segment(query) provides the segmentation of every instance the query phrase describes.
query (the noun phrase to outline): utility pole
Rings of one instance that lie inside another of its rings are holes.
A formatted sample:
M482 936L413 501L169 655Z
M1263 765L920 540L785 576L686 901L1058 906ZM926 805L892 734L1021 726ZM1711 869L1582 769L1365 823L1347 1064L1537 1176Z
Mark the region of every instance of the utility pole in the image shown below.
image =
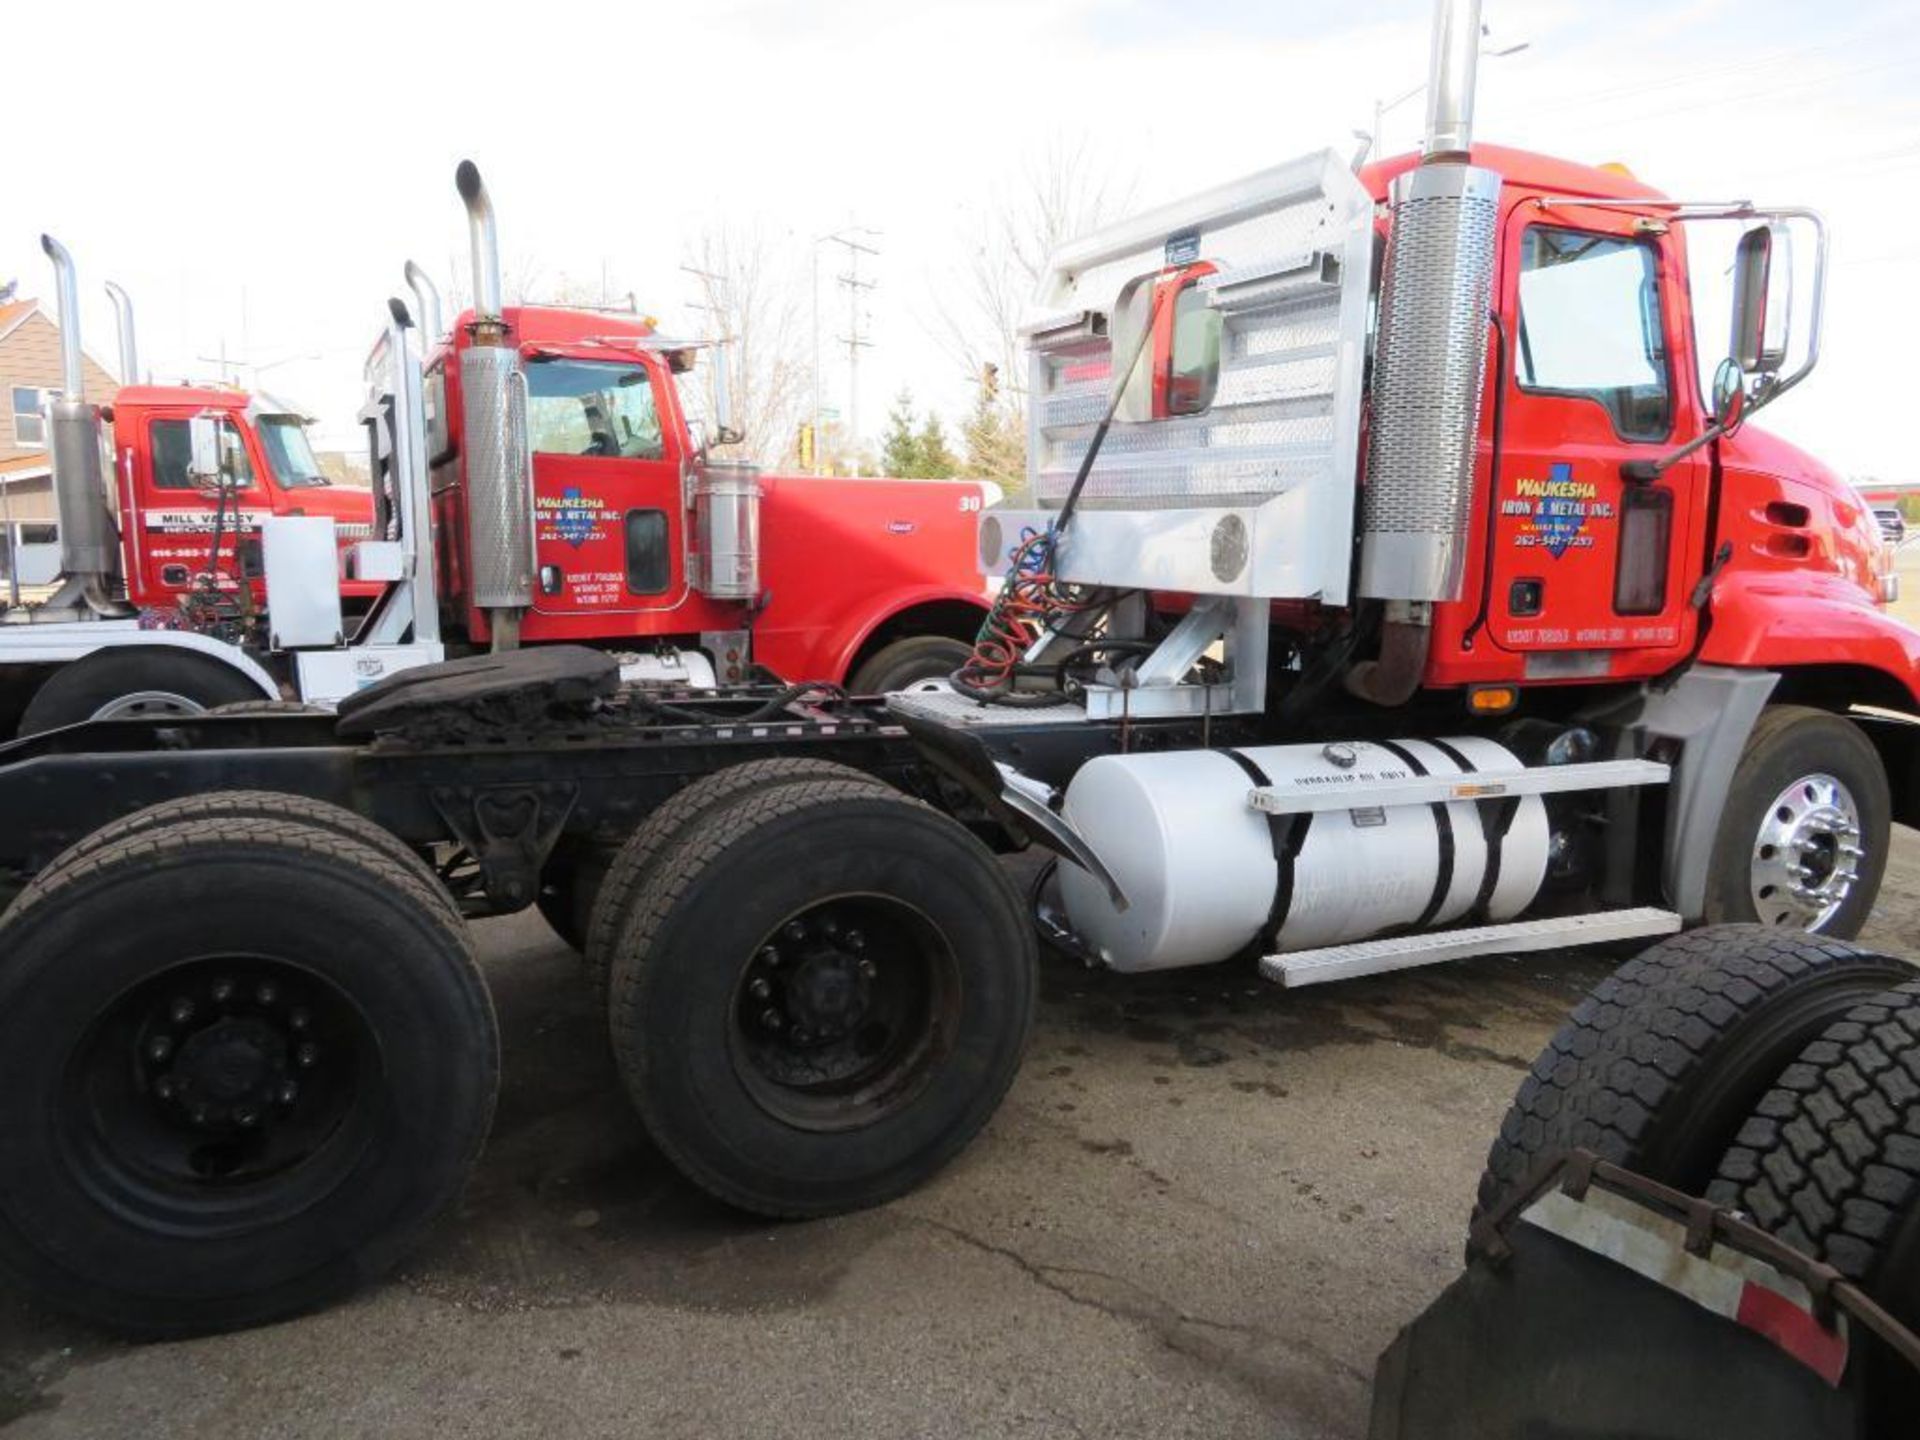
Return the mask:
M728 283L726 275L684 263L679 269L699 280L704 300L691 303L688 308L705 314L713 342L712 363L716 369L730 363L727 351L732 338L729 333L729 306ZM730 418L718 415L719 397L722 392L735 393L725 380L709 374L708 421L713 426L716 437L723 422ZM744 352L742 356L742 388L747 384Z
M849 273L838 277L838 282L849 287L849 333L838 342L847 344L849 355L849 420L847 432L857 450L859 443L858 420L858 351L872 344L862 336L859 308L860 291L875 289L875 282L861 280L859 276L859 258L861 254L877 256L878 250L851 237L858 236L878 237L881 232L875 228L850 225L843 230L816 237L813 249L812 305L814 342L813 389L813 417L815 441L815 474L824 474L824 449L819 442L824 415L822 400L822 352L819 303L819 246L828 243L840 244L848 251Z

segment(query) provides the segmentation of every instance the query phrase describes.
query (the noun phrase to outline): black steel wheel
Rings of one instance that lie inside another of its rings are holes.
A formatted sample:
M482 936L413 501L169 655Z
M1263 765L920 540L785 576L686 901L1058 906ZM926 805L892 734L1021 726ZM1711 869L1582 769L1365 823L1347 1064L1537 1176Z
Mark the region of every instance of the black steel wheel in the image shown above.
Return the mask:
M1034 1007L1036 961L1019 898L989 851L956 822L911 799L865 782L813 781L744 794L711 809L658 858L615 944L609 1027L623 1080L655 1143L691 1180L740 1209L776 1216L814 1216L876 1204L910 1189L951 1159L991 1117L1018 1067Z
M890 693L941 683L971 657L973 647L965 641L945 636L922 635L909 637L889 643L861 664L850 679L848 687L851 693L865 695Z
M219 817L145 828L63 865L0 922L0 1090L10 1101L0 1139L0 1265L50 1303L114 1329L149 1337L187 1334L264 1322L331 1300L391 1266L458 1194L489 1126L499 1072L495 1019L461 922L414 870L342 834L292 821Z
M870 1123L912 1103L943 1057L959 1017L961 986L958 963L944 934L917 909L887 895L836 895L806 906L774 927L755 948L741 980L729 1042L736 1050L736 1068L750 1094L774 1117L802 1129L849 1129Z

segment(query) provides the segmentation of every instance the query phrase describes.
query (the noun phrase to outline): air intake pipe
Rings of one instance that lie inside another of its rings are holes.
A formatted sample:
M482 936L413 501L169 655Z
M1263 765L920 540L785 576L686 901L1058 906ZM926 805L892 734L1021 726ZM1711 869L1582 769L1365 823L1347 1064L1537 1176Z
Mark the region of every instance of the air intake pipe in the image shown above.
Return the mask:
M1461 591L1486 365L1488 323L1501 182L1498 172L1464 163L1469 155L1480 24L1480 0L1436 0L1422 162L1394 180L1389 194L1391 211L1374 362L1358 593L1387 603L1378 659L1354 666L1345 679L1351 693L1383 705L1401 705L1417 691L1429 656L1432 602L1456 599Z
M140 384L137 346L132 303L126 291L115 282L107 281L104 286L115 312L122 385Z
M456 186L468 212L475 305L469 344L461 354L463 430L461 444L466 477L470 567L473 603L487 611L494 651L518 648L521 617L531 603L535 558L532 476L526 421L526 380L520 369L517 348L503 314L497 235L492 202L475 164L464 160L456 171Z
M405 264L405 279L416 301L419 343L423 357L443 332L441 295L425 270L414 261L408 260Z
M118 536L103 477L100 409L86 401L76 273L71 255L59 241L43 233L40 242L55 271L63 393L51 406L51 453L55 502L59 521L62 568L69 584L92 609L104 611L114 608L107 594L117 574L119 557Z

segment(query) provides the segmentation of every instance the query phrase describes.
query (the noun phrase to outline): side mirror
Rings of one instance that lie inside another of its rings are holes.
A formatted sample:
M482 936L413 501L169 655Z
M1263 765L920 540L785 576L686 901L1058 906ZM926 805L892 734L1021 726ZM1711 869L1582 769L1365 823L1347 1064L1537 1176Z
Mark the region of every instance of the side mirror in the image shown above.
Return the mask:
M1746 375L1739 363L1731 357L1722 361L1715 372L1711 398L1711 419L1723 434L1730 434L1738 428L1744 416L1747 400Z
M1741 237L1735 251L1730 355L1747 375L1775 375L1784 367L1788 354L1792 280L1791 243L1787 226L1777 220L1749 228Z
M190 417L188 424L190 451L189 471L192 477L200 484L215 484L222 475L222 460L220 446L220 421L212 416L203 414Z

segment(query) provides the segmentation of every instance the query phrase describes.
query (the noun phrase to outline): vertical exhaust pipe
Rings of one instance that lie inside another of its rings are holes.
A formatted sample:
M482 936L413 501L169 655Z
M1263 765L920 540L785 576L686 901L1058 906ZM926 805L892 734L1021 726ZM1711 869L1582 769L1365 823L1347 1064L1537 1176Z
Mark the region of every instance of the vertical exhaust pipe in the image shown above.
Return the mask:
M526 382L503 310L494 207L476 165L464 160L456 170L456 185L469 219L475 312L469 345L461 352L463 426L462 453L466 479L470 574L474 603L487 612L493 650L517 649L522 616L531 603L535 558L532 470L526 426Z
M1465 162L1470 151L1481 26L1479 0L1436 0L1431 46L1425 134L1422 149L1423 163Z
M79 328L79 309L76 271L71 255L64 246L50 235L42 234L41 245L55 271L57 313L60 335L60 352L63 396L75 402L84 399L84 371Z
M40 242L55 271L63 392L51 407L51 454L55 502L59 523L62 567L67 584L49 605L83 604L103 614L116 610L110 591L118 570L118 536L103 477L101 424L98 407L86 402L76 271L70 252L52 236L43 234Z
M1433 603L1461 595L1484 387L1501 175L1469 163L1480 24L1480 0L1436 0L1428 86L1427 126L1420 165L1394 179L1390 194L1391 216L1379 308L1362 524L1359 595L1386 602L1378 659L1352 666L1345 679L1350 693L1382 705L1402 705L1417 692L1429 657Z
M134 319L131 299L125 290L115 282L106 281L104 288L115 310L121 379L122 385L140 384L140 377Z
M405 263L405 278L416 302L421 352L424 357L429 347L438 340L443 331L441 296L433 281L424 269L411 259Z

